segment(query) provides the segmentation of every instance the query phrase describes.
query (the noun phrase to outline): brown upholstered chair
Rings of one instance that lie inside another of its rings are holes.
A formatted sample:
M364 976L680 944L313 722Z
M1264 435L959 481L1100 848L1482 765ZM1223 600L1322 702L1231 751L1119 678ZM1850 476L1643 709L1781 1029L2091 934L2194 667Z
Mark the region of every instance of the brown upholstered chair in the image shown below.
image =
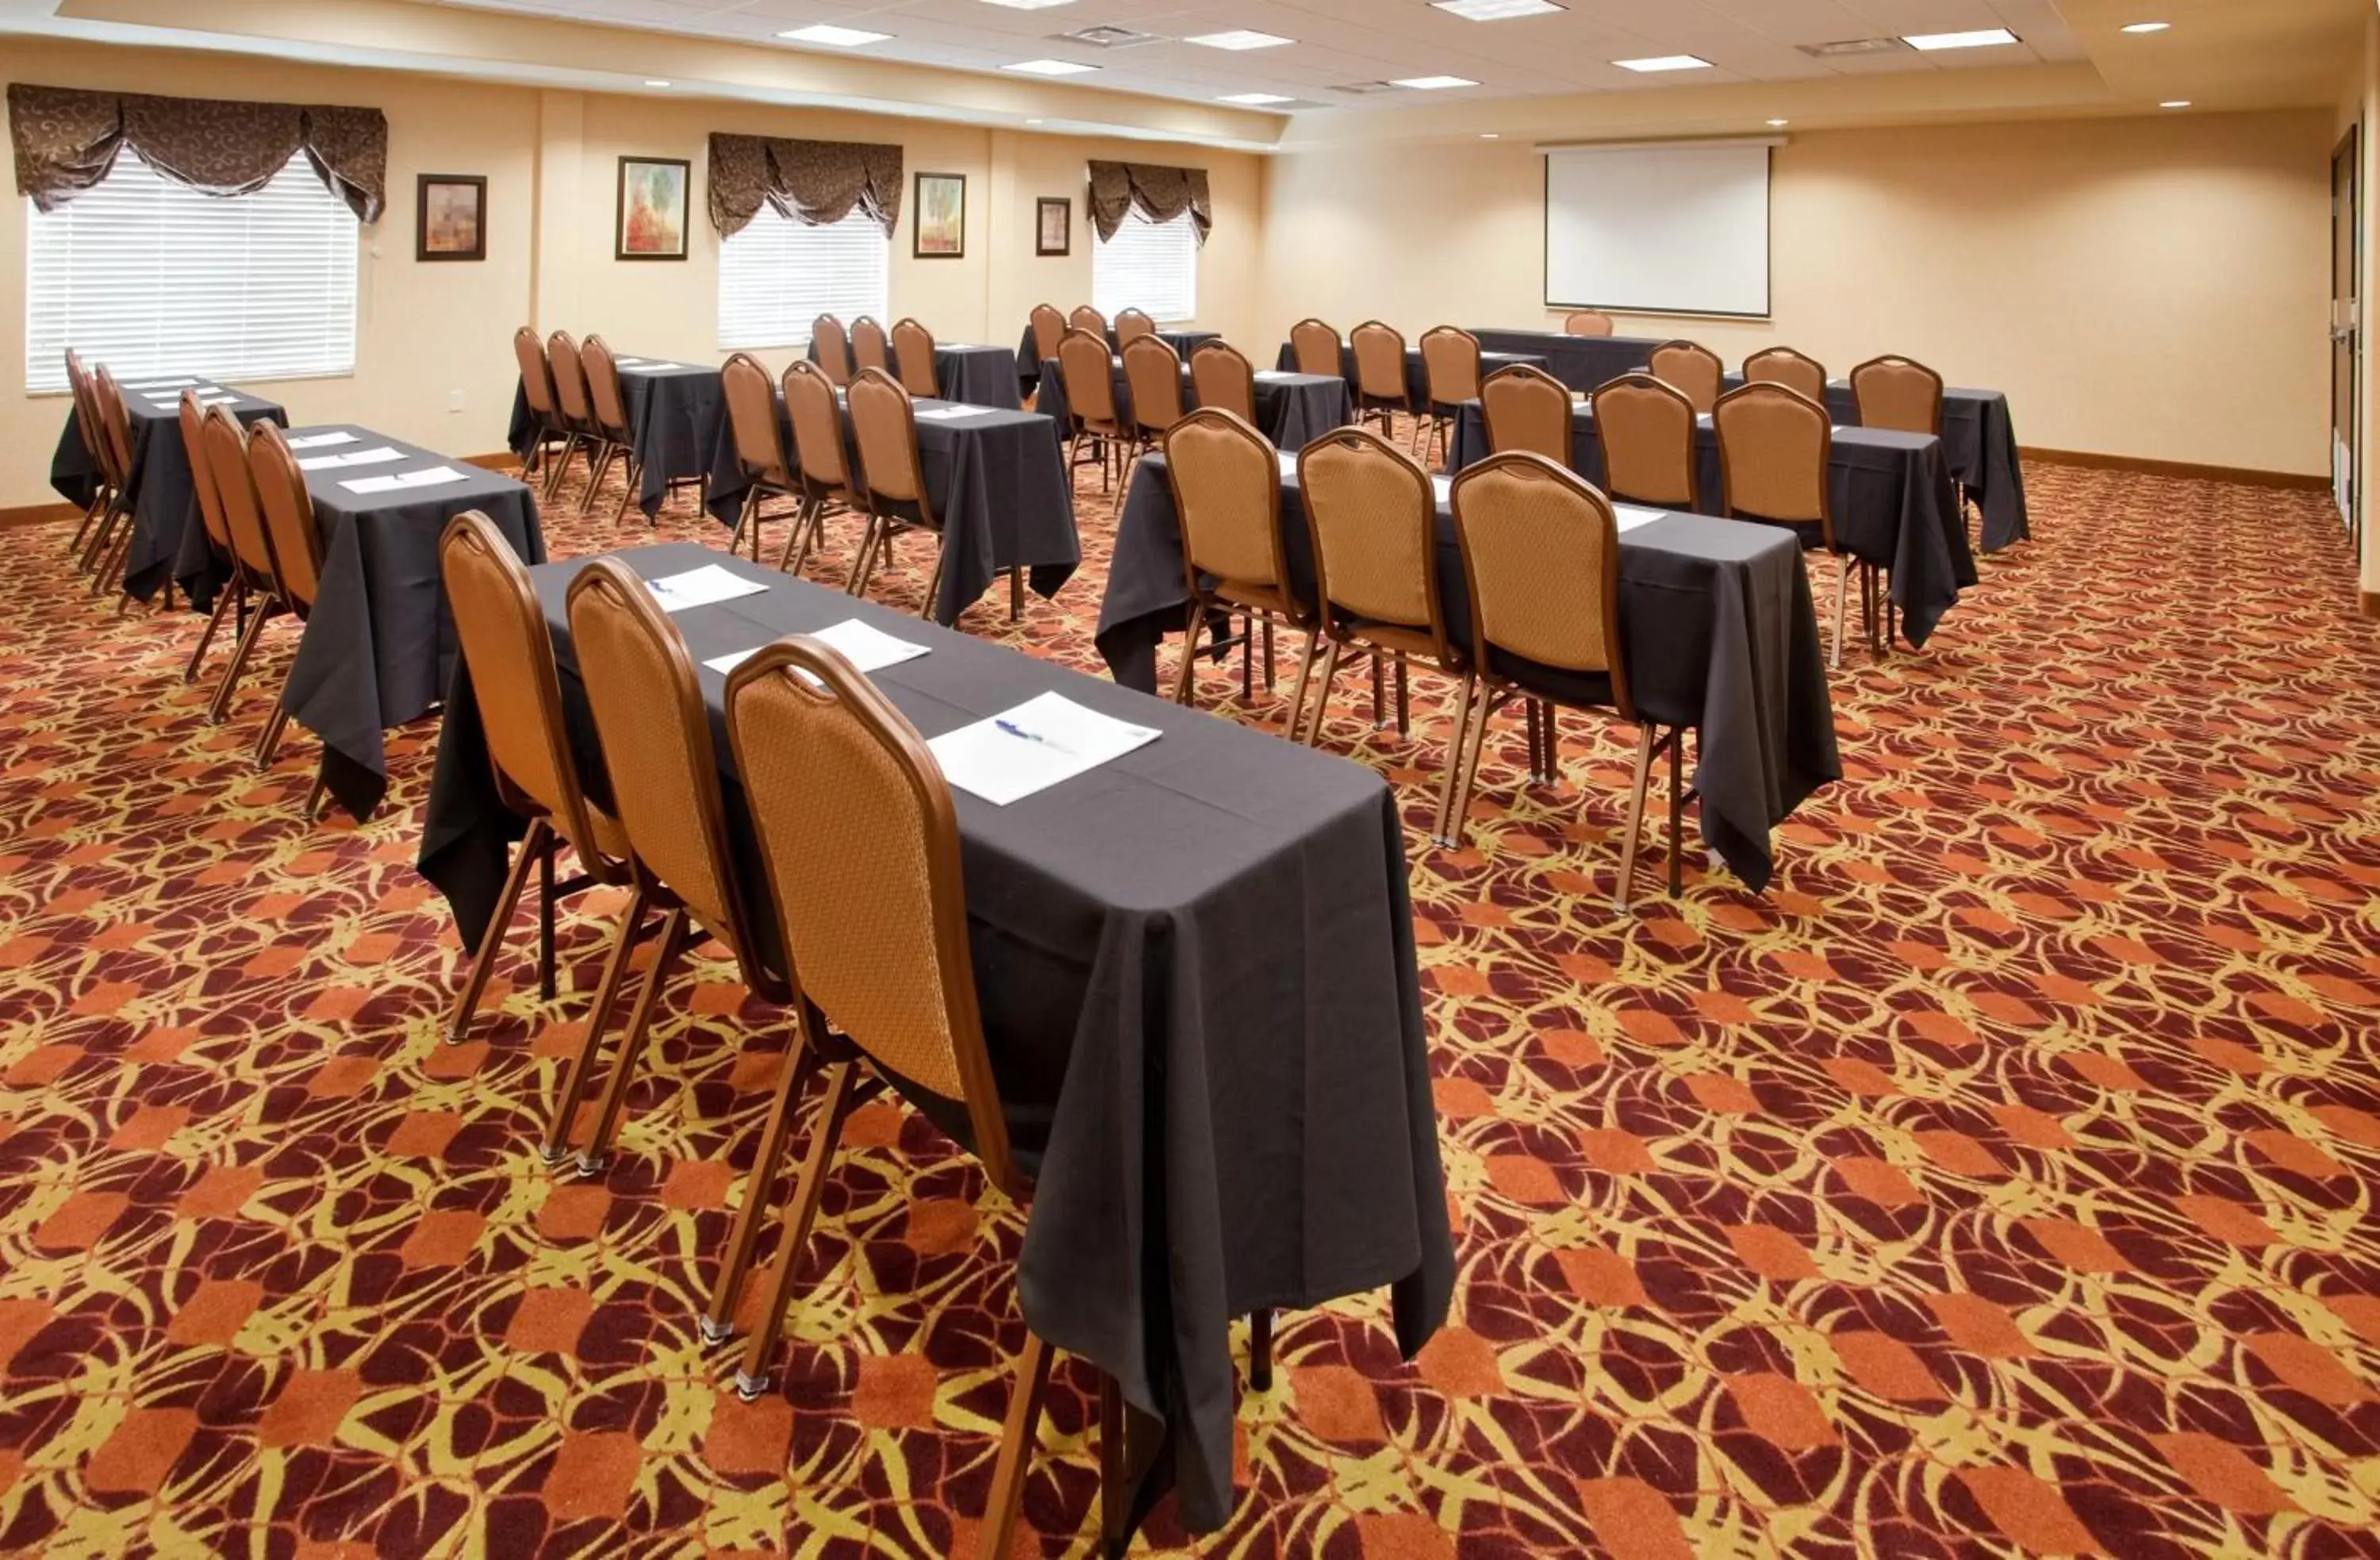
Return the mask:
M863 369L855 378L848 397L860 489L869 521L845 589L852 594L863 595L879 564L890 558L892 538L913 530L924 530L941 540L941 525L928 493L918 449L912 397L897 380L881 371ZM940 551L920 605L920 615L932 617L947 555ZM1012 571L1012 619L1021 613L1017 571Z
M812 325L811 360L825 374L832 387L847 385L853 371L849 335L839 317L830 313L819 316Z
M1565 333L1572 335L1594 337L1609 337L1615 333L1615 323L1609 314L1597 310L1582 310L1570 312L1564 322Z
M558 419L565 429L566 438L561 457L556 463L547 497L558 489L573 454L584 454L589 474L588 489L583 495L579 512L583 515L593 495L595 462L601 441L594 428L591 405L579 350L569 334L556 330L547 340L547 355L552 372Z
M766 369L747 353L737 352L722 368L722 393L738 469L747 486L730 545L731 554L737 552L748 538L751 557L759 562L765 501L771 498L800 499L798 484L792 471L775 388Z
M1060 345L1069 328L1064 315L1052 305L1045 303L1035 306L1031 312L1030 322L1037 361L1055 361L1058 357Z
M309 621L319 592L322 567L322 541L304 476L276 423L261 420L248 430L247 453L258 505L271 545L278 590L283 602L300 621ZM255 758L260 772L270 768L288 717L286 673L283 690L260 738Z
M613 354L599 335L590 335L580 348L580 365L587 389L591 433L597 458L581 507L582 516L615 460L623 467L623 485L613 518L615 525L625 517L630 502L640 494L642 474Z
M854 490L845 452L842 413L830 375L817 364L798 360L788 366L782 379L783 398L794 436L795 477L802 506L779 567L800 573L810 552L822 536L824 517L832 509L859 509L862 506Z
M1224 342L1217 341L1201 344L1193 353L1190 365L1194 391L1198 405L1231 411L1253 424L1257 420L1254 369L1246 357Z
M1939 373L1906 357L1889 355L1864 361L1852 372L1851 384L1861 426L1940 436L1945 385Z
M940 398L937 371L935 341L930 332L916 318L905 318L893 325L892 339L897 379L915 397Z
M1410 408L1410 392L1406 371L1406 347L1401 333L1375 320L1357 326L1350 336L1355 367L1354 397L1358 424L1377 419L1385 435L1394 438L1394 414Z
M220 724L225 716L230 698L268 620L291 610L283 591L247 448L248 435L225 408L209 408L202 420L201 435L207 453L208 471L213 481L233 550L235 582L246 597L246 621L208 709L210 724Z
M1615 904L1624 910L1631 899L1651 762L1665 749L1671 759L1672 890L1678 878L1681 727L1663 733L1633 704L1618 608L1619 538L1609 501L1572 472L1534 454L1515 451L1468 468L1453 481L1452 504L1472 606L1472 673L1462 693L1464 759L1450 769L1440 838L1460 845L1490 717L1516 698L1526 706L1531 777L1548 786L1559 780L1553 708L1609 709L1638 727L1633 779Z
M1116 475L1114 469L1125 454L1132 435L1123 423L1116 398L1111 358L1104 335L1079 329L1070 330L1061 344L1059 360L1072 422L1068 460L1069 471L1085 464L1082 446L1086 437L1093 441L1095 456L1102 469L1102 490L1108 492Z
M525 567L499 530L478 511L465 511L450 519L440 540L441 579L483 728L497 796L528 826L450 1015L446 1040L459 1044L466 1037L533 864L540 876L538 966L542 999L553 1000L555 909L560 901L595 884L621 885L628 881L626 836L617 821L584 798L569 742L547 619ZM595 1006L609 1011L628 965L633 938L625 927L604 966ZM555 861L565 845L577 854L579 875L557 884Z
M581 1176L602 1172L628 1088L642 1059L655 1010L683 955L700 932L718 942L736 959L746 987L764 1001L782 1006L791 996L782 972L762 961L735 871L713 741L695 665L678 629L641 580L615 557L589 561L570 583L565 605L577 668L585 689L611 793L611 811L625 838L631 892L615 949L642 940L647 911L661 911L659 938L577 1164ZM619 991L613 988L613 1001L591 1008L581 1044L565 1073L539 1152L551 1164L568 1153L582 1100L599 1062Z
M1294 591L1280 517L1281 475L1278 452L1251 424L1227 411L1203 408L1176 421L1162 441L1181 531L1189 601L1182 657L1172 695L1178 703L1191 703L1201 628L1211 615L1239 613L1245 621L1238 640L1211 647L1226 651L1233 641L1244 647L1243 698L1252 698L1258 628L1262 624L1266 681L1271 686L1271 629L1277 622L1308 636L1287 722L1292 736L1297 732L1318 646L1314 615Z
M541 494L549 497L557 480L559 462L553 457L558 445L565 454L571 443L571 431L563 420L556 398L552 370L543 343L532 327L524 324L515 332L514 344L523 398L531 422L529 448L523 452L523 477L542 473Z
M1680 390L1692 401L1698 414L1706 415L1712 411L1723 385L1724 367L1718 356L1695 343L1682 340L1669 342L1656 348L1650 356L1649 371L1653 376Z
M1119 350L1134 340L1156 335L1157 327L1153 318L1138 308L1125 308L1116 315L1113 323L1115 340Z
M73 426L92 477L92 496L66 550L79 560L94 529L114 513L117 497L109 475L109 467L96 403L91 397L91 376L76 348L67 348L64 356L73 409Z
M1441 463L1449 452L1452 429L1463 404L1481 397L1481 356L1477 338L1455 327L1439 326L1425 332L1419 342L1426 384L1426 416L1424 425L1416 430L1415 453L1427 459L1431 438L1438 440Z
M120 388L111 371L103 364L91 374L91 386L107 481L116 496L110 517L114 524L103 527L95 537L85 559L91 571L91 591L95 596L113 587L120 590L137 525L131 493L133 445L128 411Z
M1714 415L1722 481L1723 510L1727 517L1783 526L1797 533L1804 549L1818 548L1836 555L1839 566L1831 666L1840 667L1848 580L1855 563L1850 553L1839 550L1831 521L1831 420L1823 406L1779 384L1744 384L1722 397ZM1863 561L1857 563L1872 617L1871 568Z
M1345 348L1336 328L1318 319L1309 318L1293 326L1291 335L1291 344L1297 372L1328 376L1346 376L1348 368Z
M1742 376L1746 384L1766 383L1780 384L1824 407L1828 402L1828 373L1818 361L1786 346L1769 347L1744 359Z
M1529 450L1566 467L1570 465L1573 429L1573 402L1569 389L1552 375L1529 364L1512 364L1488 376L1481 389L1483 422L1490 453Z
M1622 376L1599 387L1591 397L1597 439L1603 455L1604 490L1612 499L1672 510L1694 511L1698 504L1699 426L1694 405L1683 393L1646 373Z
M854 378L862 371L872 368L890 374L892 371L889 336L882 326L871 317L862 315L851 326L851 342Z
M184 670L183 683L193 683L204 654L227 613L236 613L243 628L245 625L245 576L239 568L209 457L203 433L204 410L195 389L183 389L178 405L178 431L191 476L210 551L227 576L216 593L212 607Z
M1127 386L1133 407L1132 459L1153 447L1184 413L1184 378L1182 360L1170 345L1150 332L1126 340L1122 352ZM1127 463L1124 481L1129 484L1131 463Z
M1088 304L1076 307L1071 313L1068 320L1070 330L1080 330L1088 332L1100 339L1103 348L1109 348L1109 325L1105 316Z

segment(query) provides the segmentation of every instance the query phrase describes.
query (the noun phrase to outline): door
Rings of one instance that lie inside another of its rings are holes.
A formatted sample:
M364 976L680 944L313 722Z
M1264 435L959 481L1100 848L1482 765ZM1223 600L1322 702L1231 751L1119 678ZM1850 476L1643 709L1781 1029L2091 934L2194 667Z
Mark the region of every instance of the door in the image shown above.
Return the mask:
M2334 154L2332 276L2332 415L2335 495L2352 543L2360 551L2361 495L2357 457L2359 445L2362 230L2359 129L2351 128Z

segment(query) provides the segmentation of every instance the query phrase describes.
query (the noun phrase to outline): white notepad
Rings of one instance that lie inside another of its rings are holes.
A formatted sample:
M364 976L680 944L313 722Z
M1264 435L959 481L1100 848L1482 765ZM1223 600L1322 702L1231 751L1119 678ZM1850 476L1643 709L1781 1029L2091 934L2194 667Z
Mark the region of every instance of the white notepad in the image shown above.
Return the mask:
M1109 718L1052 692L1045 694L998 715L934 738L929 744L948 783L998 807L1009 805L1110 762L1159 738L1160 731Z
M1299 376L1288 371L1261 371L1254 373L1253 378L1258 382L1279 382L1287 381Z
M921 420L947 421L984 415L990 409L963 405L953 405L917 409L915 415Z
M625 371L642 372L652 372L674 370L678 365L670 362L650 361L642 361L634 363L615 363L615 367Z
M714 564L646 581L665 612L674 613L767 591L767 584L747 580Z
M382 475L371 477L342 481L339 486L357 494L371 494L395 491L402 485L398 478L391 475Z
M1281 477L1287 480L1295 480L1298 474L1298 458L1295 454L1286 451L1277 451L1277 457Z
M1668 511L1618 503L1614 507L1617 531L1623 533L1636 528L1666 518Z
M442 465L421 470L398 474L395 480L398 485L405 487L433 486L467 481L467 474L449 466ZM352 457L349 464L362 464L362 457Z
M231 393L221 393L213 395L200 396L200 405L211 407L235 404L241 398L238 395Z
M1452 478L1443 475L1433 475L1431 479L1437 502L1440 504L1446 504L1451 502L1452 485Z
M810 633L807 636L835 650L863 676L929 654L929 648L884 633L856 617ZM704 661L705 666L728 675L759 651L757 647Z
M290 438L285 442L293 450L332 446L358 442L356 433L343 430L334 432Z
M406 458L405 453L387 445L360 451L320 456L298 459L298 464L301 469L311 470L334 468L385 464Z

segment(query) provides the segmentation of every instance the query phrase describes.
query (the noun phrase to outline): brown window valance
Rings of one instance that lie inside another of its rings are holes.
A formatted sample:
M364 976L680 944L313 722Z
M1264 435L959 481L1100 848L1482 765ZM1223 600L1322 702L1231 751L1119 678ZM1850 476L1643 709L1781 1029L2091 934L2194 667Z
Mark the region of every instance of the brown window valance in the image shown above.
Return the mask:
M1116 162L1093 161L1089 164L1090 184L1089 208L1096 230L1102 240L1112 240L1130 211L1136 206L1151 222L1167 222L1189 212L1199 244L1203 245L1211 230L1212 217L1207 170Z
M766 203L789 219L811 226L841 222L856 209L880 224L889 237L897 225L903 192L904 152L900 145L780 139L713 132L710 137L709 202L712 224L722 238L742 230Z
M386 118L379 109L114 93L11 83L7 92L18 190L44 212L53 211L102 182L128 145L162 174L210 195L235 197L264 187L301 150L323 183L367 224L377 220L385 201L387 140Z

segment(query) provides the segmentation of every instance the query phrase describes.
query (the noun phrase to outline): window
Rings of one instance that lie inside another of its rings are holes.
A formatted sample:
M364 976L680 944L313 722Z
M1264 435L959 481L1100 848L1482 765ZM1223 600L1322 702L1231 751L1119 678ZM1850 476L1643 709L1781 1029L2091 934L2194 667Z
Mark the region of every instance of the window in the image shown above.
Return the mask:
M814 226L799 224L765 204L747 225L721 244L718 345L722 351L759 347L808 347L816 317L832 312L847 323L865 313L888 325L890 242L879 223L856 210L839 223Z
M126 381L171 373L255 380L341 375L355 371L359 223L298 153L261 190L240 197L209 196L165 177L127 149L102 183L49 214L28 208L26 388L34 393L67 389L63 353L70 346Z
M1177 324L1193 321L1196 312L1196 233L1188 213L1163 224L1149 222L1136 208L1129 212L1113 240L1093 242L1093 306L1111 320L1125 308L1138 308L1161 323Z

